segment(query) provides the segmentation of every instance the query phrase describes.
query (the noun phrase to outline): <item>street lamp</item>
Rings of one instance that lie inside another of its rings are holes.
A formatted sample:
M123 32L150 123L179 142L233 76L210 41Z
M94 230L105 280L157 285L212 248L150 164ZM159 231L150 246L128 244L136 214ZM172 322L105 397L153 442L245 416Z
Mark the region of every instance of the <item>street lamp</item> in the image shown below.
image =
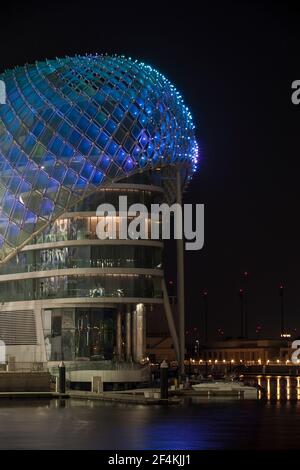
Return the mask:
M283 337L284 333L284 285L282 284L280 284L279 288L279 292L281 308L281 337Z
M244 271L243 275L244 285L244 305L245 313L244 311L245 321L245 337L247 340L248 336L248 304L247 300L248 294L247 283L249 274L248 271Z
M204 341L205 345L207 345L208 335L208 293L207 291L203 291L202 296L203 296L204 308Z
M240 306L240 313L241 331L241 338L245 337L244 336L244 290L241 288L240 290L239 288Z

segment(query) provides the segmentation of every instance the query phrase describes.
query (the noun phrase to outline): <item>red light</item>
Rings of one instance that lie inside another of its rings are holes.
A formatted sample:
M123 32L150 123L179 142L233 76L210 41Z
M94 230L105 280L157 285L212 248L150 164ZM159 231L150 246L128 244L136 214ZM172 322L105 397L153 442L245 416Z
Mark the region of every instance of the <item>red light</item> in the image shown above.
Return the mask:
M207 291L204 291L203 294L205 296L209 295L208 294Z
M284 293L284 287L282 283L279 287L279 293L280 297L283 297Z

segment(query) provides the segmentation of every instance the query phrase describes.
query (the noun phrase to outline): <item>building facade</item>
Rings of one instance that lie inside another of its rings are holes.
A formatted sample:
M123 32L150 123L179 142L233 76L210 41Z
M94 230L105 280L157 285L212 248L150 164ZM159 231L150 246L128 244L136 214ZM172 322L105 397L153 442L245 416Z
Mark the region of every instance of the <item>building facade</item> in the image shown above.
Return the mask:
M277 363L277 361L281 363L291 359L291 354L288 354L289 349L287 340L281 339L231 339L223 341L216 341L208 344L200 350L199 356L202 361L209 361L213 363L218 362L234 363L237 364L242 363L252 365L258 364Z
M14 357L17 362L30 362L119 360L139 363L145 356L145 318L147 306L163 303L161 283L163 274L162 257L163 241L141 240L99 240L96 231L98 218L95 214L98 205L104 202L113 204L120 195L126 195L129 202L142 203L148 206L163 199L163 189L143 180L143 185L128 181L101 190L62 216L21 250L16 256L0 267L0 295L5 307L1 310L2 328L2 338L6 345L8 355ZM13 344L20 341L29 343L23 345ZM33 327L40 324L39 330Z
M174 175L179 172L183 186L190 178L196 162L197 147L191 117L179 94L167 79L149 66L121 57L97 56L77 57L41 62L7 71L0 76L6 85L7 101L0 109L0 337L5 344L8 363L42 363L54 368L63 359L74 373L74 381L86 381L90 370L112 370L124 380L123 370L130 369L134 381L142 380L140 370L145 361L146 315L159 304L164 304L170 322L170 310L164 282L162 259L162 240L136 239L128 233L128 239L120 238L118 231L122 214L116 213L117 239L102 239L97 232L99 218L96 213L97 207L104 202L118 207L118 196L127 196L128 204L141 203L150 208L151 203L173 202L175 197ZM150 228L148 218L145 225Z

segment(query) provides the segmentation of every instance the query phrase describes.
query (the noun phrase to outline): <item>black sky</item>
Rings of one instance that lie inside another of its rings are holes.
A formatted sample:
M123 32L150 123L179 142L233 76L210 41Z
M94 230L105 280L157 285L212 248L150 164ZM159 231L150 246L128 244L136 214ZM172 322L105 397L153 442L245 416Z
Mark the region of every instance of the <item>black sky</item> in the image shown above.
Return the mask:
M201 322L201 304L199 297L201 290L207 289L209 294L210 334L214 338L217 328L221 327L228 336L239 334L239 302L238 291L241 286L241 272L249 270L249 333L254 337L256 324L262 325L262 335L274 336L279 334L279 306L278 285L283 281L285 286L287 325L300 331L299 234L299 192L300 108L291 103L291 82L300 78L299 61L300 13L291 2L196 2L179 2L123 2L23 2L19 4L13 1L1 6L0 39L0 70L40 59L83 53L116 53L141 59L161 70L181 92L194 117L201 153L200 167L185 197L186 202L205 203L205 246L201 252L188 252L186 256L186 304L188 323L199 327ZM175 277L169 265L168 278Z

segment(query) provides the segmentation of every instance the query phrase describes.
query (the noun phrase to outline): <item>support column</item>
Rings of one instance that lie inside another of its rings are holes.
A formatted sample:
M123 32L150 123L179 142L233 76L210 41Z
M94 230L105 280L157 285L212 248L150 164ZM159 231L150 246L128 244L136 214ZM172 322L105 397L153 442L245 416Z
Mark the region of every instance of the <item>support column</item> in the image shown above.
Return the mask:
M117 359L120 360L121 360L122 356L122 321L121 310L117 311L116 328L116 347Z
M137 340L137 333L136 335L137 329L137 320L136 313L135 309L132 313L131 323L132 341L132 358L134 362L136 362L136 358Z
M145 356L146 344L145 338L146 339L145 316L145 305L142 303L140 303L136 305L136 313L135 311L136 319L136 359L135 357L136 362L140 362Z
M162 288L164 304L164 308L168 324L168 325L172 340L176 356L176 360L180 363L180 350L178 336L176 330L175 324L172 311L170 305L168 294L166 286L165 280L166 279L162 278Z
M131 314L130 305L127 305L127 309L125 315L125 346L126 352L125 350L126 357L126 361L130 362L132 359L132 343L131 324Z
M179 324L179 331L180 353L180 374L184 376L185 370L184 364L185 352L185 320L184 297L184 256L183 235L182 238L176 240L177 244L177 298L178 302ZM181 179L180 170L181 169L177 168L176 181L176 202L182 206L182 194Z

